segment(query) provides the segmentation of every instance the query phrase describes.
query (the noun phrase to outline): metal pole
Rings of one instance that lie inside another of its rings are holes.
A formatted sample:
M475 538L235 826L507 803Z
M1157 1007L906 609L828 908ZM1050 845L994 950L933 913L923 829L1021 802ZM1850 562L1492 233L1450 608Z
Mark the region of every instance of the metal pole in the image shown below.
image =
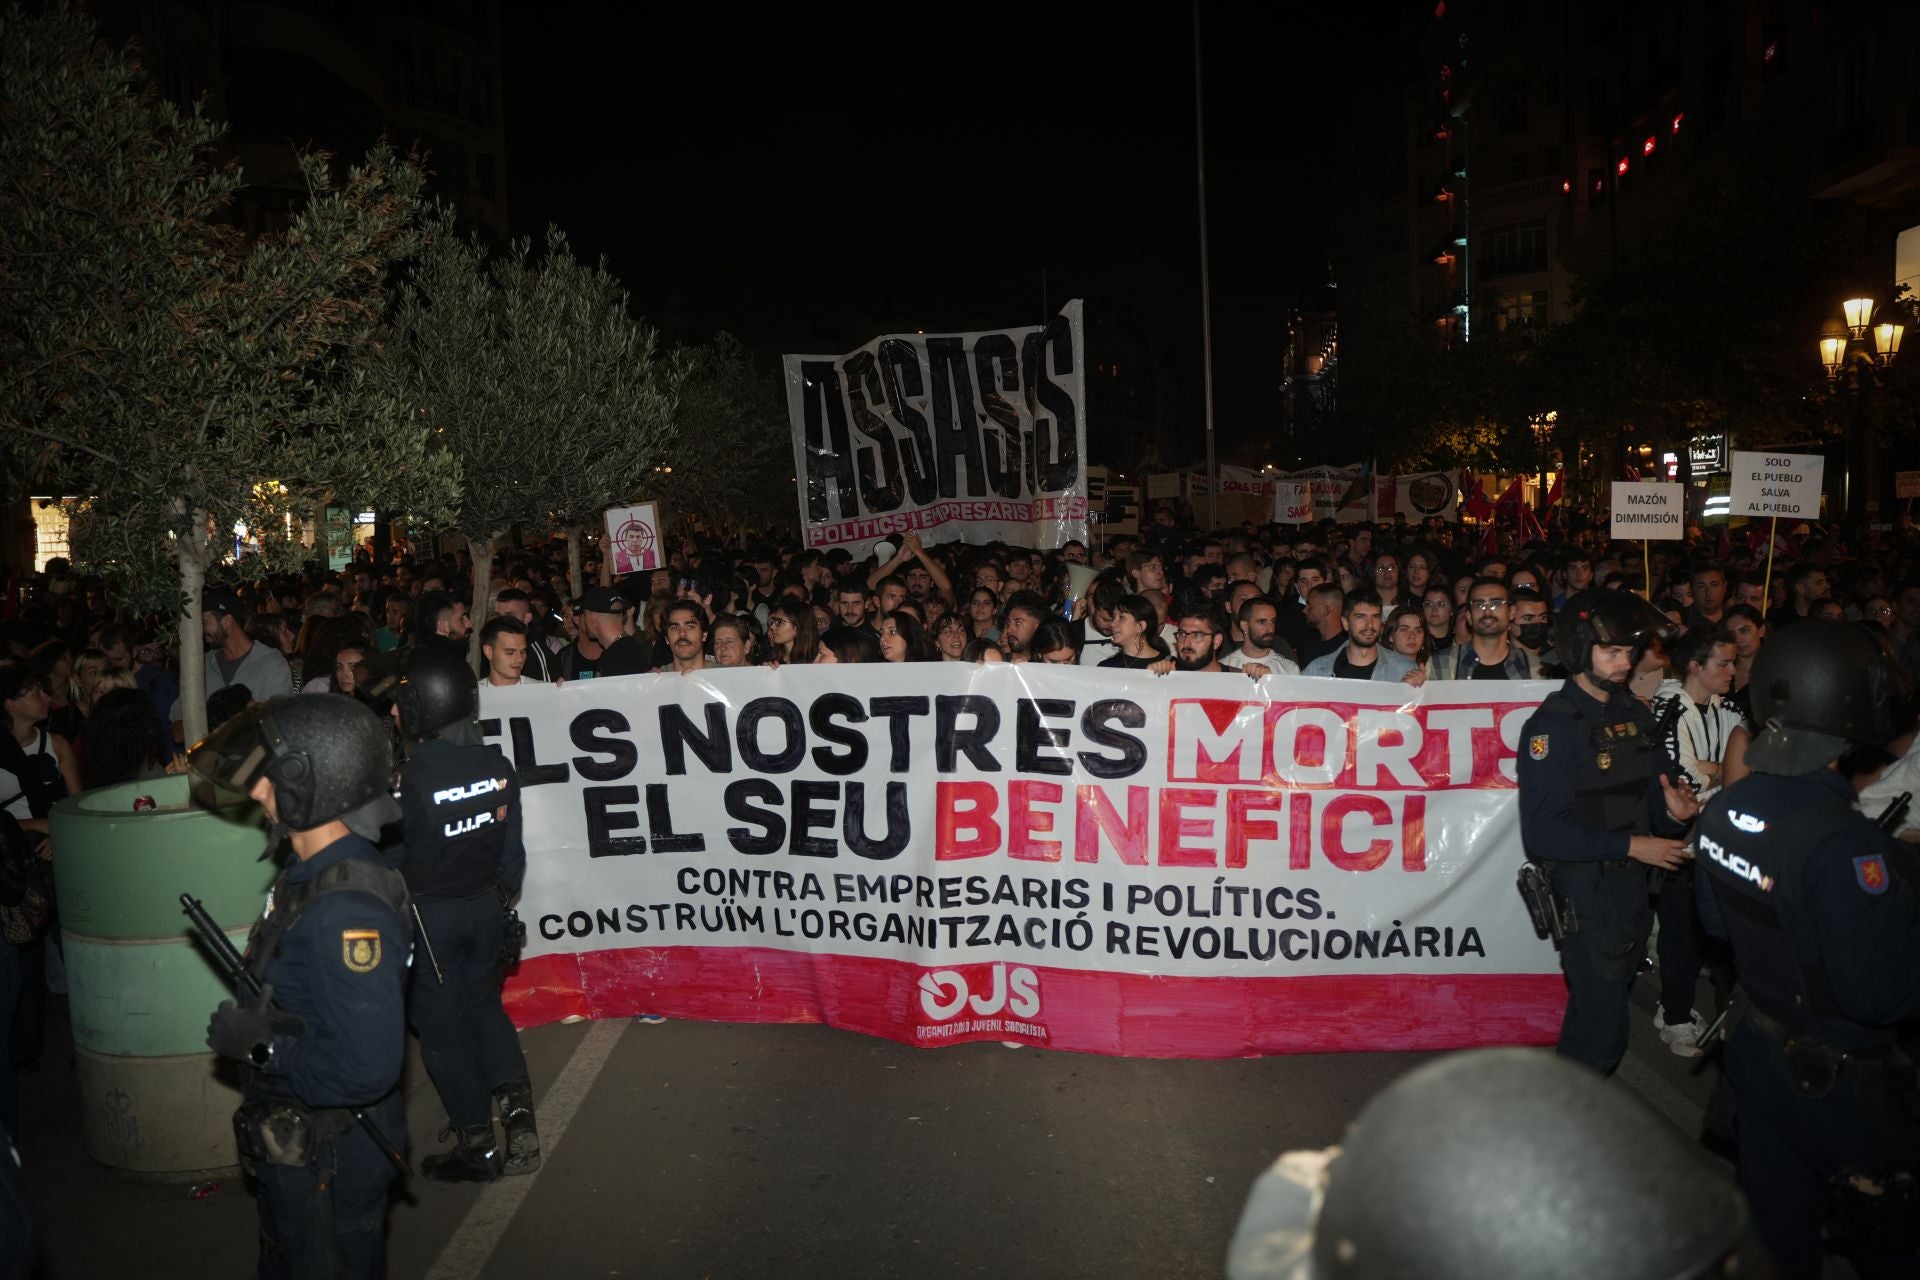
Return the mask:
M1196 139L1198 168L1199 240L1201 277L1203 341L1203 376L1205 395L1206 472L1208 481L1207 530L1211 532L1217 528L1217 474L1211 336L1210 285L1207 232L1206 180L1201 62L1201 41L1199 0L1193 0Z

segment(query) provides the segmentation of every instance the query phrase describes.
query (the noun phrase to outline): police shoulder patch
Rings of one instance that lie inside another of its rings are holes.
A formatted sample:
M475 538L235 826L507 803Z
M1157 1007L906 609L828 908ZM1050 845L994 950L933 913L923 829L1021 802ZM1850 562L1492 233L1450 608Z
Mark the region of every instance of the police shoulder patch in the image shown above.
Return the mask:
M1535 761L1543 761L1548 757L1549 749L1549 735L1539 734L1529 737L1528 749L1529 757Z
M1885 892L1889 883L1889 875L1884 856L1877 854L1857 857L1852 860L1857 882L1862 890L1871 895L1879 895Z
M342 931L342 960L348 970L358 973L368 973L377 968L382 959L381 937L377 929L350 929Z

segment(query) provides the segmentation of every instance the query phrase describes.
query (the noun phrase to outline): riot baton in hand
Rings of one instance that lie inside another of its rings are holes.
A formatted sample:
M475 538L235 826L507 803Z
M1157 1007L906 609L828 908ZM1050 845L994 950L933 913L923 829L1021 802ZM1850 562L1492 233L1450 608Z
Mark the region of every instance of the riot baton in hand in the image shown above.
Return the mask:
M179 899L195 933L220 965L224 976L243 1000L251 1003L259 1001L261 988L228 937L207 914L201 902L183 892ZM349 1107L348 1111L373 1142L403 1176L411 1176L411 1170L404 1157L363 1108Z
M417 930L438 985L445 986L444 974L437 960L432 943L416 904L410 903L410 909L416 924Z

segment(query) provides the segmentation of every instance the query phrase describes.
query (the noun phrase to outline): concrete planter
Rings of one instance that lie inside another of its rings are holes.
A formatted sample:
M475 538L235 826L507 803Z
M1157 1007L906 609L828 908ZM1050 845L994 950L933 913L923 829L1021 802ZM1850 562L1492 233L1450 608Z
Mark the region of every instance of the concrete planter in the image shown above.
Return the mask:
M191 892L241 950L277 869L259 858L264 845L264 818L254 805L209 810L190 803L187 778L175 776L94 790L59 802L51 813L59 910L67 965L86 1148L95 1160L138 1177L178 1181L237 1166L230 1116L240 1100L230 1066L221 1068L203 1043L208 1017L231 990L191 933L177 899ZM159 807L141 814L132 809L139 796L151 796Z

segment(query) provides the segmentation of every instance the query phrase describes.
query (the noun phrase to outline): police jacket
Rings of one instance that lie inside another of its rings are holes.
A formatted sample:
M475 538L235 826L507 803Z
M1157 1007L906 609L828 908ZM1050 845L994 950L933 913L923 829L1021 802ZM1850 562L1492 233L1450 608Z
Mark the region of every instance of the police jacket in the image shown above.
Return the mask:
M400 868L413 895L423 899L464 899L500 886L517 895L525 870L519 788L515 770L498 748L484 744L460 746L436 737L413 746L400 772L400 801L403 817L404 847Z
M1731 941L1744 987L1757 1008L1788 1027L1840 1049L1860 1048L1888 1041L1894 1023L1920 1012L1920 909L1913 885L1894 865L1899 846L1852 806L1852 786L1836 771L1828 769L1797 776L1753 774L1713 797L1700 818L1696 883L1700 915L1709 932Z
M386 1097L399 1082L405 1047L404 995L412 940L404 889L368 840L348 834L305 861L293 861L276 881L246 954L249 968L263 984L271 984L275 1022L271 1056L265 1067L243 1069L244 1092L255 1099L294 1099L314 1109L367 1105Z
M1659 778L1664 774L1678 781L1678 771L1658 748L1651 713L1632 695L1619 693L1602 702L1585 691L1575 679L1570 679L1544 700L1523 727L1518 748L1517 770L1523 843L1529 859L1554 862L1597 862L1626 860L1631 836L1653 834L1678 836L1686 827L1669 816Z

